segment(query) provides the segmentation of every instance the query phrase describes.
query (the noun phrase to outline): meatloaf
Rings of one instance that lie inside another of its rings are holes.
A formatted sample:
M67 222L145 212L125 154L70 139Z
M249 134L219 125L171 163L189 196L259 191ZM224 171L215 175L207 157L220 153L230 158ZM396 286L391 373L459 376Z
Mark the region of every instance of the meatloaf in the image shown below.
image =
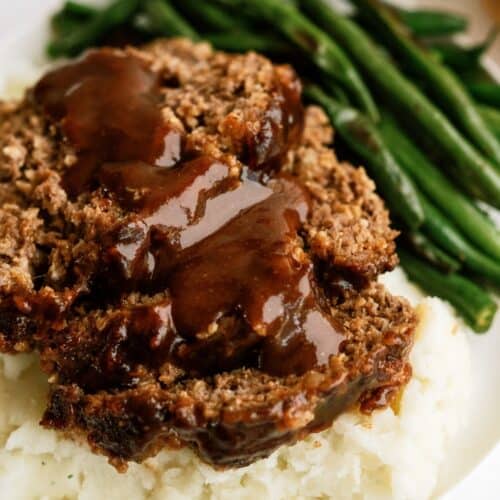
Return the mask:
M333 132L320 108L302 106L300 81L290 66L277 66L258 54L234 55L213 51L210 46L179 39L159 41L142 49L97 49L46 74L18 103L0 103L0 351L7 353L37 351L50 383L49 401L41 425L87 439L93 450L106 455L119 470L132 460L141 461L165 446L189 446L206 461L220 467L246 465L331 424L336 415L358 404L366 413L389 404L410 377L409 355L416 316L404 299L393 297L376 281L377 275L396 266L395 237L383 204L364 170L338 161L331 147Z

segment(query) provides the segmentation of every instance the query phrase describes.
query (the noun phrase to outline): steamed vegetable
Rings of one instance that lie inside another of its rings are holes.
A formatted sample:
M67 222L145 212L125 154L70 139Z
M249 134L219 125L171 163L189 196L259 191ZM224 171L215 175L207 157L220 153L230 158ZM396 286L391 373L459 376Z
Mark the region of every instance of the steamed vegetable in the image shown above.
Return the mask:
M440 41L427 44L428 49L439 57L440 62L459 72L468 72L475 67L479 68L481 58L489 48L497 36L497 30L492 30L485 40L481 43L469 47L465 47L449 41Z
M301 0L301 6L310 14L313 19L332 35L345 49L376 85L380 93L404 115L409 117L421 127L422 131L441 150L447 155L449 167L454 169L453 176L454 181L470 194L500 208L500 171L481 155L453 125L439 108L413 83L404 76L391 62L366 33L348 18L337 13L323 0Z
M195 30L182 18L167 0L145 0L145 9L146 13L149 17L151 29L159 34L164 34L168 33L171 36L184 36L196 41L199 37Z
M390 10L377 0L353 0L365 17L369 18L387 44L388 48L404 61L405 68L407 68L428 87L429 91L434 94L437 103L450 114L480 149L492 160L498 164L500 169L500 141L491 133L471 98L462 84L449 69L437 61L417 44ZM471 149L468 155L475 158L480 156Z
M500 138L500 109L497 109L486 106L481 106L480 111L488 124L490 128L495 135Z
M131 20L136 13L141 3L141 0L115 0L106 7L97 11L87 19L80 25L75 27L70 31L50 42L47 48L48 53L51 57L66 56L72 56L76 55L86 48L95 45L111 30Z
M412 250L418 255L422 257L439 269L447 273L456 272L460 270L462 266L460 262L445 252L423 233L418 231L405 231L403 238L404 240L403 245Z
M425 217L425 221L422 231L447 252L462 262L464 266L473 272L489 280L496 285L500 287L500 260L491 258L480 251L467 241L454 224L448 221L442 212L438 209L423 195L420 195L420 201L424 209Z
M448 12L432 10L410 10L399 8L394 9L401 20L412 32L415 36L424 37L441 36L450 35L462 32L466 30L468 26L467 19L461 15Z
M98 9L90 5L84 4L70 0L67 0L61 10L62 15L66 14L75 16L79 16L86 17L91 16L97 13Z
M401 263L409 278L422 287L427 293L441 297L450 302L476 332L484 332L489 330L498 307L489 294L471 281L457 274L446 274L430 266L424 261L403 250L399 250L399 254Z
M190 22L195 22L204 28L204 31L211 32L226 32L227 35L236 28L239 30L246 25L245 21L240 17L236 20L234 15L224 9L220 6L212 2L196 0L173 0L174 7L178 9L180 13L190 20Z
M52 17L51 26L54 32L59 36L63 36L78 28L81 24L90 20L94 15L98 13L97 9L93 7L71 1L67 1L64 5L62 9Z
M462 232L468 239L492 257L500 260L500 233L493 224L473 203L469 198L458 191L455 187L423 153L412 142L405 134L389 114L384 113L380 127L383 138L401 165L415 181L419 187Z
M242 52L255 51L273 55L285 55L293 53L290 46L282 41L281 39L271 35L258 35L241 31L238 32L210 33L204 36L213 46L220 50L231 52Z
M500 108L500 85L493 83L471 83L467 84L467 88L471 95L479 101L479 102Z

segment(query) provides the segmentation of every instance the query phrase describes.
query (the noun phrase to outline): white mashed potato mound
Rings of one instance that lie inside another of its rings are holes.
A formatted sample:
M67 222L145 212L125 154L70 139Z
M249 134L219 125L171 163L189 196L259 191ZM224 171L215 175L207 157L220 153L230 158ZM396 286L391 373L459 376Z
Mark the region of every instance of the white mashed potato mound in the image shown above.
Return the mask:
M338 418L331 428L291 447L282 447L268 458L241 469L218 472L202 462L189 450L165 451L141 465L132 464L126 474L120 474L102 457L92 454L85 446L76 444L53 431L45 430L38 425L45 404L47 387L46 378L39 370L35 356L0 356L0 498L15 500L27 499L132 500L145 498L158 500L185 499L255 500L304 498L367 499L428 499L435 487L440 464L444 460L447 445L464 423L471 376L469 350L466 335L447 304L435 298L420 299L400 270L382 278L393 293L400 293L416 304L420 321L412 354L413 376L399 401L397 413L391 408L375 412L370 418L353 411Z

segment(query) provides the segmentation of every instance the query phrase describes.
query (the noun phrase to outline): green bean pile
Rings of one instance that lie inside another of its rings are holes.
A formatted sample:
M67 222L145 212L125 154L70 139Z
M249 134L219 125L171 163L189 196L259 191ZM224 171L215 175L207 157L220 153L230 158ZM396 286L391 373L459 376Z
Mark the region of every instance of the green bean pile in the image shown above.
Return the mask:
M110 35L120 30L137 39L146 41L156 36L184 36L194 40L208 40L218 49L237 52L252 50L265 53L275 60L292 62L306 81L305 98L325 109L347 153L353 161L362 161L373 178L402 234L397 245L401 263L410 278L428 292L448 300L476 332L488 331L498 307L489 290L500 287L500 232L477 204L478 200L500 210L500 87L481 65L481 58L497 34L493 30L480 45L461 47L450 37L467 29L467 20L460 16L438 11L400 9L376 0L350 0L354 12L350 15L339 13L325 0L114 0L100 9L69 1L52 18L53 37L47 48L50 57L75 56L88 47L108 43Z

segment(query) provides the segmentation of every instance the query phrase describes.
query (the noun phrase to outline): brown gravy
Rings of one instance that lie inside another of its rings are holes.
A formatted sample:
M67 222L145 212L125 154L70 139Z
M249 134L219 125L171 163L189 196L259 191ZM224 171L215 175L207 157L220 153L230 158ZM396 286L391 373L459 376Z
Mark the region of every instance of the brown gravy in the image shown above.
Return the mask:
M268 110L267 121L248 158L249 166L237 177L224 162L211 157L184 151L182 134L163 121L158 77L139 59L108 49L90 51L81 59L53 71L40 81L34 91L34 99L52 119L58 121L65 137L77 152L78 160L64 175L63 185L72 197L96 188L102 189L129 214L120 228L111 230L103 246L103 278L108 284L111 295L134 291L167 292L170 302L162 314L137 313L129 321L117 326L121 348L140 352L137 342L127 340L140 338L142 317L149 336L148 354L142 361L156 364L170 360L196 373L211 373L240 366L254 366L276 375L299 374L327 363L330 356L336 354L343 336L340 327L334 324L315 281L312 262L305 257L294 258L294 250L299 249L299 232L308 215L309 201L303 189L293 178L279 174L265 181L255 171L279 156L274 143L291 140L286 127L296 134L301 104L292 94L280 99ZM227 318L233 318L231 329L217 331ZM127 352L113 362L124 362L135 353ZM107 363L103 363L99 375L106 376Z
M142 161L161 167L170 167L180 160L181 134L173 129L163 120L160 109L159 77L149 70L141 60L110 49L92 50L76 62L65 65L49 73L41 79L34 89L34 97L48 115L61 123L62 132L78 154L78 163L65 174L64 186L71 195L76 195L92 187L91 183L96 180L96 174L104 162Z

